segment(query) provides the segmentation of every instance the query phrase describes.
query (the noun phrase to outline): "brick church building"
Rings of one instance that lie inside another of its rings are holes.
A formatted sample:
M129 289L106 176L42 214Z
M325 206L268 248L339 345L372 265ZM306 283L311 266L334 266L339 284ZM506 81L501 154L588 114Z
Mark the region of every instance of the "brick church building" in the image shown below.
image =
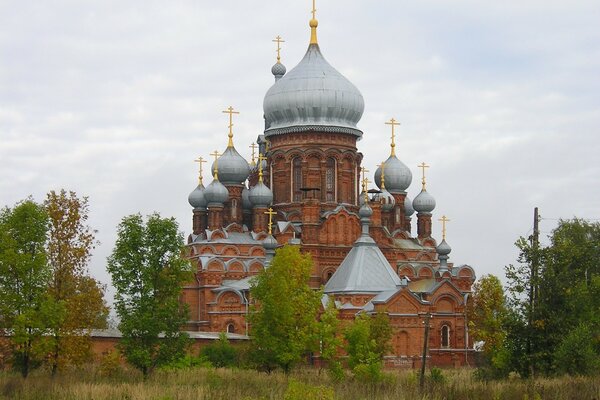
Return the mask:
M432 222L436 202L426 188L424 162L421 192L412 201L406 196L413 179L411 170L395 155L394 126L398 124L391 119L392 140L389 157L374 173L373 179L378 189L368 189L369 180L361 166L362 155L356 147L363 134L357 125L363 113L364 101L358 89L325 60L317 40L317 22L313 11L310 43L303 59L288 73L279 58L271 70L275 80L263 99L265 130L257 137L258 160L249 163L237 152L233 141L232 118L236 112L230 107L229 143L222 154L215 152L211 172L214 180L204 188L201 171L199 184L189 197L193 212L193 230L188 239L189 254L195 269L195 280L184 287L183 301L189 305L191 317L185 330L200 332L225 332L248 335L249 280L266 267L278 246L289 244L300 246L301 251L311 254L314 264L310 285L315 288L324 287L323 305L334 300L341 319L352 320L359 313L388 313L393 329L392 349L385 359L389 366L415 366L422 351L426 320L430 321L429 354L432 365L465 365L471 351L465 308L475 277L474 269L467 265L456 266L448 261L451 248L445 240L445 217L441 218L443 237L440 243L432 235Z

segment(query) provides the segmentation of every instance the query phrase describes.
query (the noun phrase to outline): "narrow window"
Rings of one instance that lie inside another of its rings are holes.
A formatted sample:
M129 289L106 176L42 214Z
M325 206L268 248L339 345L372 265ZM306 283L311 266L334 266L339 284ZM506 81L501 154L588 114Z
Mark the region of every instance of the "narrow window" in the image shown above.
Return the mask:
M335 187L336 189L335 180L335 159L331 157L327 158L326 171L326 193L325 202L335 202Z
M450 329L447 325L443 325L441 331L441 347L444 348L448 348L450 345Z
M300 202L302 199L302 191L300 190L302 187L302 162L300 157L294 158L292 163L293 169L293 202Z
M227 333L235 333L235 327L233 323L229 323L227 326Z

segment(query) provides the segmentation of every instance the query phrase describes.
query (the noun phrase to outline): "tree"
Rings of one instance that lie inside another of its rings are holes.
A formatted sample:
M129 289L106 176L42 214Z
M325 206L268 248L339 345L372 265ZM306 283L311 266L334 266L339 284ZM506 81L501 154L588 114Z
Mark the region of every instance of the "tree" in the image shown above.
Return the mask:
M388 347L389 341L391 337L391 329L387 315L383 313L378 313L374 318L366 314L359 314L352 324L346 328L344 335L347 343L348 365L352 370L356 377L376 382L382 378L381 371L383 366L382 359Z
M108 309L104 301L104 287L96 280L89 276L87 267L96 244L95 233L87 224L89 209L87 197L79 199L75 192L62 190L58 193L52 191L48 194L44 205L50 221L47 245L47 255L51 271L51 278L48 292L57 309L63 308L62 316L51 321L52 352L50 360L53 375L57 372L58 368L72 363L77 364L91 357L91 343L90 339L91 329L105 327Z
M201 348L200 355L211 363L215 367L219 368L226 367L231 367L235 365L237 360L238 355L236 349L229 341L225 332L221 332L219 335L219 339L214 343Z
M338 311L336 307L334 299L330 298L319 320L318 327L320 347L320 355L322 360L327 363L328 369L331 375L334 380L341 380L344 373L338 355L340 349L342 345L342 339L339 334L340 321L338 318Z
M252 307L249 318L252 326L251 332L253 339L252 344L260 356L263 367L268 370L279 365L287 374L294 365L300 361L303 355L318 349L317 336L317 319L322 292L313 290L308 286L313 263L309 254L303 255L296 246L285 246L277 250L269 267L262 271L253 281L251 285L251 295L255 303Z
M46 292L50 277L50 271L45 254L46 236L49 226L48 216L43 207L28 199L15 205L12 209L7 207L0 211L0 328L11 332L10 337L13 367L18 368L23 377L27 377L30 370L40 364L47 349L45 337L47 321L57 315L49 300Z
M191 272L189 263L183 258L183 237L174 218L161 218L159 214L155 213L147 217L146 221L138 214L124 217L118 227L118 237L113 251L108 260L108 270L111 275L113 284L116 290L115 307L120 320L119 328L122 334L120 348L129 363L140 370L146 378L155 368L169 363L184 356L189 340L188 334L179 330L188 318L188 309L179 300L184 282L189 281Z

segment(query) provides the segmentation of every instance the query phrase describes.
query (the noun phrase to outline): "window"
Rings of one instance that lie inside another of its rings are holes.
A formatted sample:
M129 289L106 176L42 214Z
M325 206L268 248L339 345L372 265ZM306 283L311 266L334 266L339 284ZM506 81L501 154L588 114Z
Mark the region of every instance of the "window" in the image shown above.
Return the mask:
M235 333L235 327L233 323L229 323L228 325L227 323L227 333Z
M237 217L237 201L236 199L232 199L231 204L231 219L235 221Z
M295 157L292 162L292 170L293 184L292 188L293 192L293 202L300 202L302 199L302 191L300 190L302 187L302 161L300 157Z
M441 346L442 348L446 348L450 347L450 329L448 325L443 325L441 329Z
M336 187L335 182L335 165L336 167L335 159L331 157L327 159L325 179L326 178L326 186L325 190L326 194L325 199L326 202L335 202L335 191Z

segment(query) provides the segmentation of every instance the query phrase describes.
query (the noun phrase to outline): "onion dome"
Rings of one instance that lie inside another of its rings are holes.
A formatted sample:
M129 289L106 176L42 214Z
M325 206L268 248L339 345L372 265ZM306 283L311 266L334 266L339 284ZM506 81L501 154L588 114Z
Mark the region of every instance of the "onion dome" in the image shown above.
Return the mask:
M237 151L231 144L218 159L217 166L218 164L218 173L219 179L224 185L241 184L248 178L250 172L250 168L248 163ZM213 176L215 172L215 163L214 162L211 169Z
M441 243L436 247L436 251L439 255L446 256L451 252L451 248L444 238Z
M405 192L412 182L412 174L409 168L393 154L385 161L385 186L388 191L392 193L396 193ZM381 189L381 167L378 167L375 173L374 177L376 185Z
M435 200L432 195L430 195L424 188L415 198L412 202L412 205L415 210L420 213L424 212L425 213L429 213L434 210L436 204Z
M395 204L395 199L391 193L387 191L385 187L384 187L377 197L378 200L381 204L383 212L384 211L390 211L394 208Z
M412 201L410 200L408 196L406 196L404 201L405 213L406 216L409 217L414 214L415 211L412 205Z
M252 204L249 199L249 190L245 185L244 187L241 194L242 202L242 208L246 210L251 209L252 209Z
M278 62L271 68L271 73L275 76L275 80L277 81L282 78L285 74L286 72L286 68L282 63Z
M316 41L312 41L304 57L297 66L278 80L266 93L263 104L265 123L265 136L304 131L312 129L324 132L346 133L361 137L363 132L357 128L357 124L361 118L364 110L364 100L358 89L346 78L328 63L323 56Z
M364 204L360 207L359 211L359 215L361 219L366 218L368 218L367 219L371 217L373 213L373 211L369 205L368 204Z
M197 187L189 194L188 199L189 204L195 209L206 208L207 203L204 194L205 189L202 183L199 183Z
M268 188L260 179L259 182L249 190L249 194L248 195L250 203L255 207L268 207L272 203L273 199L273 194L270 188Z
M276 239L270 234L262 241L262 243L264 248L268 250L274 250L278 247L278 243Z
M227 201L229 197L229 193L227 189L218 179L214 179L206 188L204 191L204 197L206 201L208 206L210 206L213 204L221 205Z

